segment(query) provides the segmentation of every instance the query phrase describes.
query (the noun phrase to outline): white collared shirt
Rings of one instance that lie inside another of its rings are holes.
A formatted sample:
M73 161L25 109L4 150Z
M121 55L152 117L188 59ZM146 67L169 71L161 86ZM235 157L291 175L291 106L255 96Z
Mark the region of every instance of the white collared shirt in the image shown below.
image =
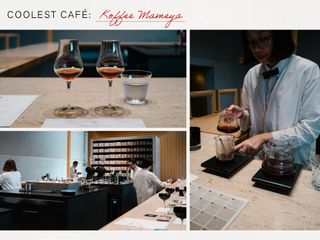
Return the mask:
M154 173L146 169L140 169L135 176L133 180L133 184L136 191L138 205L139 204L143 202L155 194L156 194L157 191L166 186L166 182L162 182Z
M134 169L131 169L130 174L130 178L133 180L137 174L141 169L140 167L136 165Z
M292 146L294 151L293 156L295 162L303 164L306 168L310 168L311 162L315 156L315 141L320 133L320 71L317 64L304 58L294 55L292 55L288 64L276 82L270 94L268 101L266 101L262 82L260 77L261 65L260 63L249 70L244 80L242 95L242 103L245 111L240 122L241 129L245 130L251 127L250 136L266 132L271 132L274 140L288 140Z

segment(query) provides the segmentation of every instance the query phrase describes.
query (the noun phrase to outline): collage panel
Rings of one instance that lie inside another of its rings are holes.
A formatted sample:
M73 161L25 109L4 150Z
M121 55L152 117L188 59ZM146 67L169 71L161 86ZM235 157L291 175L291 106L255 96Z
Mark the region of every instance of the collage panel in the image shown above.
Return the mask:
M5 41L0 41L0 108L3 114L0 115L0 126L16 128L121 128L186 128L186 30L33 30L1 30L0 35Z
M190 30L190 183L190 230L320 230L320 209L318 204L320 185L320 109L319 105L320 93L319 47L320 31L316 30Z
M186 174L186 132L180 131L123 131L119 132L93 131L0 131L0 162L1 168L0 181L2 190L0 190L0 230L100 230L104 231L119 230L187 230L186 216L187 208L186 193L187 189Z

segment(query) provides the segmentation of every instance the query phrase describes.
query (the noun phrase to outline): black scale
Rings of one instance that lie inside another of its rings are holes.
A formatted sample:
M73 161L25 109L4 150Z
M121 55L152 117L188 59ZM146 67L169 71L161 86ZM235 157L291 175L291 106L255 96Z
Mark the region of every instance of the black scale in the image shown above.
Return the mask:
M253 157L253 155L249 154L243 155L245 154L240 154L239 152L235 152L235 156L233 160L229 161L221 161L214 157L206 161L201 164L201 167L206 168L204 171L208 173L214 174L222 177L229 178L231 177L249 162Z
M303 167L301 164L295 164L295 171L293 175L289 176L282 176L278 177L270 175L266 173L261 169L252 177L252 181L255 182L253 186L267 190L286 195L290 195L298 178ZM222 177L229 178L231 177L253 159L253 155L244 155L237 152L236 151L234 160L224 162L219 160L215 157L210 158L201 164L201 167L205 168L204 172L217 175Z
M291 191L292 191L297 180L303 167L301 164L295 164L295 170L292 176L278 176L280 177L270 175L266 173L261 169L252 177L252 181L255 182L253 186L257 187L271 191L286 195L290 195Z

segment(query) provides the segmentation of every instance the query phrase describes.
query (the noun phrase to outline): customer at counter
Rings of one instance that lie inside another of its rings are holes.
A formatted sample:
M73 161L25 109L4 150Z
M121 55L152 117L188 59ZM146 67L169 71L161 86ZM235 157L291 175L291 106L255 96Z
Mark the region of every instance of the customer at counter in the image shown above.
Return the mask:
M133 180L137 174L141 169L137 164L135 159L130 159L132 160L129 160L130 178Z
M141 168L137 173L133 179L133 184L136 191L138 205L139 204L143 202L155 194L160 190L166 186L166 182L162 182L154 173L150 171L151 167L152 167L153 161L148 159L144 159L141 164Z
M316 139L320 133L320 73L318 65L311 61L294 54L295 45L292 39L292 31L276 31L256 30L254 31L243 31L243 38L245 45L245 50L247 57L255 58L259 63L248 71L245 77L242 92L242 101L243 107L232 105L226 109L227 113L233 114L240 119L240 128L245 131L250 128L250 138L239 144L234 148L243 153L259 150L263 143L271 140L282 141L287 141L293 148L293 157L296 163L302 164L309 169L315 156L315 147Z
M17 189L21 188L21 175L19 171L17 171L17 169L15 161L11 159L7 160L6 161L2 170L5 171L1 174L0 175L0 184L3 190L6 190Z

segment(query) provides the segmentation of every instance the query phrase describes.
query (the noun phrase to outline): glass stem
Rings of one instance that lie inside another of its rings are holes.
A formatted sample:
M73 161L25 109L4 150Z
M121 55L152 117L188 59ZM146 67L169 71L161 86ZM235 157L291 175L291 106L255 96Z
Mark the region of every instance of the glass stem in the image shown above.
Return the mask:
M70 99L70 93L71 85L71 81L66 81L67 85L68 99L69 101ZM71 106L69 102L66 107L66 111L69 112L71 111Z
M108 106L107 104L108 108L111 108L112 104L111 106L111 100L110 102L111 96L111 89L113 80L112 82L112 80L108 80Z

